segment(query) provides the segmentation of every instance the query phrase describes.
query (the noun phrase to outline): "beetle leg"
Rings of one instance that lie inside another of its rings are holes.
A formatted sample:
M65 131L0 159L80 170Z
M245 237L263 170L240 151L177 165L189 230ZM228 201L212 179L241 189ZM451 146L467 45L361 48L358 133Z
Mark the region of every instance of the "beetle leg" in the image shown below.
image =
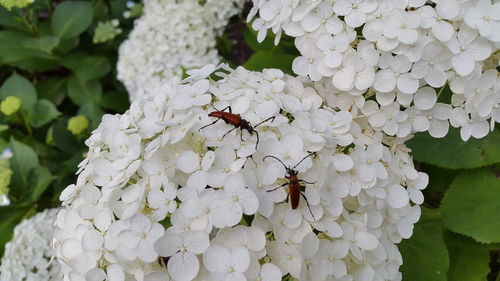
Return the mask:
M308 182L303 180L299 180L299 182L309 184L314 184L317 182Z
M252 131L255 132L257 139L255 146L255 150L257 150L258 142L259 144L259 135L257 131Z
M224 134L222 138L223 138L228 134L237 128L238 127L235 127L233 128Z
M289 185L289 183L287 182L277 187L270 190L265 191L267 192L272 192L284 186Z
M209 124L201 127L198 131L200 131L205 128L215 124L216 123L220 120L221 120L221 118L217 118L216 120Z

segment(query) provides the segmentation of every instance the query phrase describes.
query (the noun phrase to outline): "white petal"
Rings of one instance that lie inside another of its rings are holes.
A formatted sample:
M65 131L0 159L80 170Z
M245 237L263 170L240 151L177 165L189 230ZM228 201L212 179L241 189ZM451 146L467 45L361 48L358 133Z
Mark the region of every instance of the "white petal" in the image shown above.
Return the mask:
M432 87L423 87L416 92L414 96L414 102L416 107L421 110L427 110L433 108L437 101L437 95Z
M170 274L175 280L182 281L189 281L194 279L198 273L199 269L199 262L197 257L193 253L189 252L182 253L178 253L171 257L168 262L167 266Z
M359 247L364 250L370 251L375 249L378 246L379 242L377 238L372 234L367 232L365 232L359 231L361 232L356 232L355 236L356 244Z
M68 260L69 260L80 257L83 253L83 249L81 243L77 239L73 238L65 240L64 240L61 246L61 253L62 257Z
M393 90L396 86L396 77L395 73L391 70L387 69L385 69L376 73L374 81L373 86L377 91L384 92L389 92Z
M250 262L250 256L247 248L240 246L231 249L232 262L233 264L233 269L238 272L244 272L248 269Z
M181 153L177 159L177 166L182 172L187 173L191 173L197 170L199 163L199 159L198 154L192 151L185 151Z
M161 256L167 257L170 256L174 255L180 248L182 244L182 239L180 235L165 234L165 235L157 240L154 244L155 251Z
M445 42L451 39L452 35L454 34L454 30L453 26L449 23L445 21L437 21L432 27L432 31L434 35L439 40L443 42Z
M228 268L225 267L231 264L231 255L230 251L226 248L222 246L216 245L211 245L204 254L203 257L204 264L207 270L211 272L225 272Z
M400 91L406 94L412 94L416 92L418 88L419 84L419 81L411 76L408 72L404 74L400 75L398 79L397 80L397 86Z
M282 277L282 274L279 268L275 265L271 263L264 263L261 268L261 272L260 276L262 281L281 281Z
M471 57L467 55L462 52L452 57L452 64L457 73L461 76L466 76L470 74L473 70L475 66L475 62L474 61Z
M401 208L405 206L409 203L409 198L407 190L400 185L393 185L388 188L387 193L387 201L390 206L394 208Z
M102 247L103 241L103 235L99 232L95 230L91 230L87 232L86 232L82 238L82 242L83 248L90 251L95 251Z
M354 164L352 159L350 156L343 154L335 154L332 158L332 160L333 164L338 171L346 171L351 170Z
M209 238L207 234L203 232L199 231L191 231L184 235L183 243L187 250L192 252L196 254L200 254L204 252L210 245Z
M448 132L449 128L449 122L446 120L442 120L433 119L430 123L430 127L428 130L429 134L435 138L441 138L445 136Z

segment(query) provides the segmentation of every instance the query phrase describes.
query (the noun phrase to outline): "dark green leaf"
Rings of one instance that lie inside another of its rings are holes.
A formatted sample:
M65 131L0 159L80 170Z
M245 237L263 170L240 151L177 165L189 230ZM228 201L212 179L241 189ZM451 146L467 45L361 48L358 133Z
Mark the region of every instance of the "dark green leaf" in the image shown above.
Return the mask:
M68 94L71 100L77 105L82 105L88 102L98 103L100 101L102 92L101 86L98 80L92 80L84 82L80 80L75 76L71 76L68 80L67 86Z
M81 145L78 141L75 136L70 133L66 128L67 124L67 118L60 118L54 122L53 129L53 139L55 144L61 152L67 155L73 155L81 149Z
M265 68L276 68L280 69L286 73L293 74L292 67L292 63L296 56L287 54L277 54L273 52L269 51L259 51L254 54L243 66L249 70L260 71Z
M34 201L38 200L38 199L48 187L53 179L53 177L50 172L46 167L40 166L35 169L32 170L30 179L30 185L34 186L34 188L31 195L31 199Z
M5 8L2 6L0 6L0 24L4 27L10 27L18 29L25 31L29 31L28 30L25 24L23 24L19 16L17 16L15 12L12 10L10 11Z
M60 113L54 105L50 101L43 99L42 99L38 101L35 105L33 114L30 116L32 126L36 128L40 127L48 123L58 116L60 115Z
M300 55L298 51L295 46L294 39L285 35L282 36L278 45L274 45L275 36L272 32L268 32L266 37L263 42L258 43L257 38L257 31L253 30L250 23L248 23L246 29L244 29L242 33L245 41L248 46L255 52L262 51L272 51L276 53L286 54L290 54L296 57Z
M7 64L11 64L29 71L39 71L53 68L58 62L59 58L50 52L59 44L59 39L54 36L42 36L38 37L23 33L14 31L0 31L0 60Z
M21 221L28 212L32 206L24 204L26 205L4 206L0 206L0 255L3 256L4 247L6 243L12 239L13 231L14 227Z
M88 28L92 21L93 13L92 6L90 2L78 1L72 1L70 2L63 2L58 5L55 10L51 20L51 24L53 32L62 39L66 39L75 37L79 35Z
M454 178L459 174L461 170L452 170L434 166L429 164L423 163L419 163L418 170L427 173L429 178L429 182L427 187L423 191L425 199L425 203L427 206L431 206L435 208L439 208L440 204L445 192L449 187Z
M61 40L60 44L58 46L57 50L64 54L72 50L76 47L77 47L80 42L80 41L79 37L73 37L75 38L64 39L66 40Z
M489 268L490 256L488 247L482 244L480 244L467 237L449 232L445 235L445 240L448 247L450 262L450 267L448 273L448 281L484 281L490 270Z
M104 115L104 113L97 104L89 102L81 106L79 111L78 113L86 116L90 121L90 129L92 130L96 128L100 123L102 118L102 115Z
M28 177L31 170L39 166L39 161L37 156L34 150L29 146L23 143L17 141L13 138L11 138L9 145L13 154L12 158L10 160L10 165L13 172L11 184L14 187L12 190L14 191L14 188L27 189L28 188L33 188L28 186Z
M112 91L114 92L109 92L104 94L101 101L100 106L106 109L114 110L115 111L121 113L121 112L125 112L129 107L130 106L128 94L126 92Z
M451 129L446 137L439 139L432 138L429 134L419 134L414 138L408 142L408 146L412 149L414 159L423 162L450 169L467 169L480 167L500 162L500 130L496 129L484 138L479 140L470 138L467 142L462 141L458 129Z
M3 84L0 89L0 99L4 99L8 96L15 96L22 100L21 108L22 108L29 112L32 111L34 106L36 102L37 96L36 90L30 81L23 77L15 73L13 73Z
M86 81L103 77L110 71L111 67L109 61L106 57L102 56L92 56L87 54L81 53L73 53L63 59L63 65L74 72L74 73L80 81Z
M403 275L403 280L408 281L443 281L447 280L447 273L449 265L448 253L443 240L443 230L439 212L438 211L425 208L422 208L422 215L420 221L415 225L413 235L409 240L404 240L398 245L403 258L403 264L400 269Z
M480 242L490 243L493 242L500 242L500 181L493 173L486 169L470 171L463 172L455 178L442 201L441 210L444 225L453 231L473 238Z
M250 48L255 52L259 51L268 50L275 48L274 41L273 43L273 38L267 38L262 42L259 43L257 40L257 32L251 29L251 26L248 26L247 28L243 30L243 34L245 41Z
M66 89L66 78L56 77L45 77L37 82L36 87L38 94L39 98L50 100L51 102L55 104L59 102L61 97Z

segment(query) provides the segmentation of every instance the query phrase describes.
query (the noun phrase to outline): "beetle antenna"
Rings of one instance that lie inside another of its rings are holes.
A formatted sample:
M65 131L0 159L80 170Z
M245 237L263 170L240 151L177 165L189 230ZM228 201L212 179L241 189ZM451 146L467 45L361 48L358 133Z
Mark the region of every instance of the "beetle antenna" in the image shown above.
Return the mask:
M285 170L289 171L287 170L290 168L287 168L285 164L278 158L274 156L270 155L268 155L264 157L263 160L263 162L266 158L270 157L268 158L272 158L278 161L284 166Z
M312 155L317 155L315 154L317 153L313 152L311 153L306 156L293 167L292 170L293 170L306 159Z
M277 117L275 116L271 116L273 117L270 117L260 122L254 126L252 127L255 128L264 123L270 120L272 120L271 122L275 120L274 119Z
M305 196L301 191L301 195L304 199L304 201L305 201L311 215L314 220L316 220L316 219L311 209L306 197Z

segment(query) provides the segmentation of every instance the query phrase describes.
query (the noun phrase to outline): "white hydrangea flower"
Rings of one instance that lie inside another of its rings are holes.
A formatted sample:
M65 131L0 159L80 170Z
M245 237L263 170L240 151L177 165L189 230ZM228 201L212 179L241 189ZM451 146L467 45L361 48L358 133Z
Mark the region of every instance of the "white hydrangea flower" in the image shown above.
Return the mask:
M28 281L49 280L64 280L60 274L61 268L57 260L53 260L54 252L51 243L53 237L54 229L53 224L60 209L47 209L23 221L15 227L12 240L6 244L4 255L1 260L0 271L0 280L5 281L24 280Z
M148 93L154 88L164 86L171 80L180 79L184 69L199 67L209 63L217 63L219 59L216 48L216 37L222 33L230 18L241 10L244 2L243 0L210 0L201 2L197 0L169 1L155 0L144 0L143 15L135 21L134 27L127 40L119 47L119 59L117 65L118 79L123 82L128 91L130 100L133 101Z
M80 165L78 180L60 195L64 207L57 218L54 244L64 275L67 280L209 280L280 280L287 274L301 280L330 280L369 276L382 280L398 280L401 258L395 244L410 236L420 215L419 206L423 201L421 190L427 185L426 174L416 172L400 131L407 137L421 128L407 121L409 114L394 102L381 107L355 90L343 92L334 87L330 78L315 82L305 77L295 78L275 69L256 72L220 65L190 71L193 75L183 81L161 89L132 103L130 110L122 115L107 115L86 143L89 147L87 158ZM447 124L451 107L443 109L426 87L415 94L416 111L428 121L429 131L443 134L441 121ZM216 118L230 116L227 123ZM385 250L390 256L377 255ZM299 185L290 185L296 178ZM194 96L186 100L183 95Z
M320 94L329 102L347 111L353 103L364 102L365 98L376 95L377 110L371 103L364 111L377 116L370 116L374 129L403 139L413 132L432 131L432 137L444 137L448 130L444 124L423 120L436 101L435 96L430 94L429 86L440 93L449 86L452 91L452 101L458 96L467 94L462 103L452 103L452 117L441 119L462 130L462 139L483 137L499 122L500 90L488 83L488 91L478 83L470 82L488 71L499 73L496 69L500 44L500 33L494 31L500 28L499 3L491 0L448 0L432 1L416 0L408 1L386 0L339 0L335 1L321 0L310 1L302 0L253 0L254 6L248 18L257 16L252 25L258 32L258 41L264 40L268 29L276 34L275 43L279 41L282 33L295 38L294 43L300 54L293 62L292 69L295 74L308 77L312 80L324 85L326 92L335 92L336 96ZM475 85L465 94L466 83ZM496 85L500 80L500 76L495 74ZM358 35L354 28L359 28L362 35ZM490 129L485 131L485 127L489 121Z

